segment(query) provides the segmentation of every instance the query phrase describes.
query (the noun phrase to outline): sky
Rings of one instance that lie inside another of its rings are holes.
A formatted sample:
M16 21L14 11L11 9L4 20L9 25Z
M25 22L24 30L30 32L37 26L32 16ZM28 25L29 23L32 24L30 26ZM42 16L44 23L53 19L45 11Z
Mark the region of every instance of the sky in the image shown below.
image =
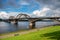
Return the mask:
M1 5L0 10L0 11L13 12L22 12L31 13L35 10L36 10L40 9L40 5L34 0L1 0L0 3L0 7Z
M8 16L9 16L13 15L11 16L15 15L14 16L20 13L26 13L32 16L39 16L37 17L45 16L49 17L48 16L50 17L51 15L51 17L56 16L60 16L60 0L0 0L0 15L3 19L4 16L4 18ZM2 16L3 14L3 18Z

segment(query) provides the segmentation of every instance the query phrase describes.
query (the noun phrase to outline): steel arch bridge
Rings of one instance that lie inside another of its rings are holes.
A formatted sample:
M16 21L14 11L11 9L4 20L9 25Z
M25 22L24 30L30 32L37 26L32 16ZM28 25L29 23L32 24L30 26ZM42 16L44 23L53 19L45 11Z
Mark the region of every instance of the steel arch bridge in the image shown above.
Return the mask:
M60 22L60 19L59 21L60 17L40 17L36 18L30 17L30 16L26 14L20 14L22 13L18 14L15 18L14 16L10 16L9 19L6 19L6 22L11 22L9 23L14 22L14 24L18 24L18 21L29 21L29 28L32 28L30 29L35 28L35 22L38 21L45 21L45 22L50 20L51 22L51 20L56 22ZM28 20L25 20L26 19Z
M19 14L16 16L16 19L27 18L31 18L29 15L25 14L21 14L23 13Z

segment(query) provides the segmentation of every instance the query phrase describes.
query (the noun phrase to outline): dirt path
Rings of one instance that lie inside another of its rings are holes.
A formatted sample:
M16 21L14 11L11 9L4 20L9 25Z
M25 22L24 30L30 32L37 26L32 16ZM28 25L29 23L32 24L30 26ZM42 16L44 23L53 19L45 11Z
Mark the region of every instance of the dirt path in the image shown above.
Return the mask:
M28 33L37 31L39 29L34 29L26 31L25 31L14 33L4 35L0 36L0 39L9 37L21 35L26 34Z

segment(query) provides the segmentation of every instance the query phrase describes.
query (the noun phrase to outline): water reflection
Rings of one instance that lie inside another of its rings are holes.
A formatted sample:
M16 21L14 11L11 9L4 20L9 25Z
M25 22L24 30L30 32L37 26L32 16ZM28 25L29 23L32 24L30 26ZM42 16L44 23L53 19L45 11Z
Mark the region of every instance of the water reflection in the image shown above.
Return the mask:
M20 30L24 30L29 29L29 22L18 22L18 25L16 25L12 23L0 22L0 33L4 33L16 31ZM36 23L35 27L38 28L50 25L59 24L55 22L36 22L35 25Z

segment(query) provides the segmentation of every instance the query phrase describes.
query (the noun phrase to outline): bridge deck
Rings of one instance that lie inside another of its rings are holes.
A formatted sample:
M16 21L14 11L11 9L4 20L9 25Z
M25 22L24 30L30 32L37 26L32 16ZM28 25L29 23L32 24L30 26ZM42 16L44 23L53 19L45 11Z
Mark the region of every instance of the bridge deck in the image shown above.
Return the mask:
M60 19L60 17L38 17L34 18L22 18L18 19L20 18L16 19L5 19L2 21L10 21L8 20L12 21L14 20L21 21L27 21L33 19L31 20L39 19L36 21L41 21L45 19L50 19L48 20L55 19Z

